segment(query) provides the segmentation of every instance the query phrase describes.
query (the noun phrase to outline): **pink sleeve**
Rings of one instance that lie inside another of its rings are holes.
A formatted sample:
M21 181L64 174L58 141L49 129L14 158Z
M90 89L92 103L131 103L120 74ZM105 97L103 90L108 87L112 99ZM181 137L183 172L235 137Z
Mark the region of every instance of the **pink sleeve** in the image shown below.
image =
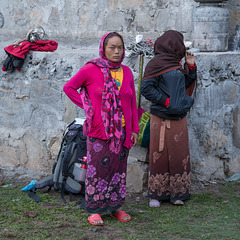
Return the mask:
M132 131L136 133L139 133L139 129L138 114L137 106L136 95L134 83L133 76L132 77L131 86L133 95L132 98Z
M80 97L80 93L77 90L86 85L87 76L85 67L86 65L80 69L76 75L75 75L64 85L63 90L72 102L76 104L78 106L82 108L83 108L83 105Z

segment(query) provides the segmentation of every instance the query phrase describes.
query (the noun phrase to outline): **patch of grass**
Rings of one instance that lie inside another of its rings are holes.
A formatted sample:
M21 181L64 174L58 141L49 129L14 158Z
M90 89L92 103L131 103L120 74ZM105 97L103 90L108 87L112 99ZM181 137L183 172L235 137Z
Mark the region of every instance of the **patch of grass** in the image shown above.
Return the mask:
M151 238L152 234L155 233L163 239L232 239L240 239L240 214L239 183L228 183L217 196L210 193L193 194L191 200L187 201L183 207L178 206L172 207L167 203L163 203L159 209L149 209L147 205L144 208L145 214L138 216L136 220L138 222L144 222L144 224L139 230L140 239L144 239Z
M42 198L42 202L38 203L28 197L26 193L22 192L20 186L12 187L0 187L0 239L25 239L29 240L52 239L81 239L85 240L92 239L102 239L100 240L115 239L137 240L146 239L159 239L170 240L174 239L181 240L192 239L203 240L207 239L228 240L238 240L240 235L240 182L223 184L216 193L205 192L197 194L193 194L190 200L186 201L184 206L174 206L168 202L163 202L160 208L149 208L147 197L145 203L140 204L136 202L126 203L122 209L131 214L132 221L126 223L122 223L112 218L107 214L102 216L105 224L102 228L89 225L87 218L88 215L74 202L67 204L62 203L60 194L45 194L39 191L38 195Z

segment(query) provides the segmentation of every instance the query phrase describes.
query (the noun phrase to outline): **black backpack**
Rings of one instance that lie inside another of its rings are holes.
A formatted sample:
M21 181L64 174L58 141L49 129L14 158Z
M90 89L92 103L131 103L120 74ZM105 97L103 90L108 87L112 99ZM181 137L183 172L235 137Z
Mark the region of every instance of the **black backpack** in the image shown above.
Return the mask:
M59 153L58 154L57 161L53 164L52 174L45 178L41 180L36 182L33 189L28 192L29 197L33 198L36 202L41 201L41 199L35 194L37 189L42 189L46 187L49 187L48 191L50 191L52 187L57 191L61 192L62 200L66 203L64 196L64 194L69 194L71 199L72 195L70 194L84 194L85 189L86 163L86 156L87 152L86 141L86 136L83 135L83 124L76 124L76 121L74 121L68 125L63 134L63 137Z

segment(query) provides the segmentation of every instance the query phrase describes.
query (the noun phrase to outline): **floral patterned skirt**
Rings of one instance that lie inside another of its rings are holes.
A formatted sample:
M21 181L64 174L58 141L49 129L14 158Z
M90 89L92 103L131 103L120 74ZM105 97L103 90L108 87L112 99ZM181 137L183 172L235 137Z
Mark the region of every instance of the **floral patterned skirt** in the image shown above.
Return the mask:
M122 206L125 200L126 192L126 179L127 161L129 150L123 146L124 139L121 144L121 149L119 153L111 152L109 149L110 140L103 140L95 138L89 137L87 139L87 174L85 184L85 203L86 211L90 213L96 213L103 214L101 213L111 212L116 210Z
M160 200L169 200L173 202L177 200L185 200L190 197L191 177L190 164L189 145L188 136L187 121L186 117L180 120L164 120L158 116L151 115L150 130L150 157L148 187L149 198Z

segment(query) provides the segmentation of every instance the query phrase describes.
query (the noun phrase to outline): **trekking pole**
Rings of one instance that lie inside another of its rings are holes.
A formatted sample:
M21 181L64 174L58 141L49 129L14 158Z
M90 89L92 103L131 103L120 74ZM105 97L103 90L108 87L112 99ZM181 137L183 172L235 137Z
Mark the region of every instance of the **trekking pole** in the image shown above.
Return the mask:
M140 53L139 68L139 73L138 86L137 101L137 108L141 107L140 106L141 100L141 95L140 90L142 81L143 65L144 57L144 53L142 52Z

